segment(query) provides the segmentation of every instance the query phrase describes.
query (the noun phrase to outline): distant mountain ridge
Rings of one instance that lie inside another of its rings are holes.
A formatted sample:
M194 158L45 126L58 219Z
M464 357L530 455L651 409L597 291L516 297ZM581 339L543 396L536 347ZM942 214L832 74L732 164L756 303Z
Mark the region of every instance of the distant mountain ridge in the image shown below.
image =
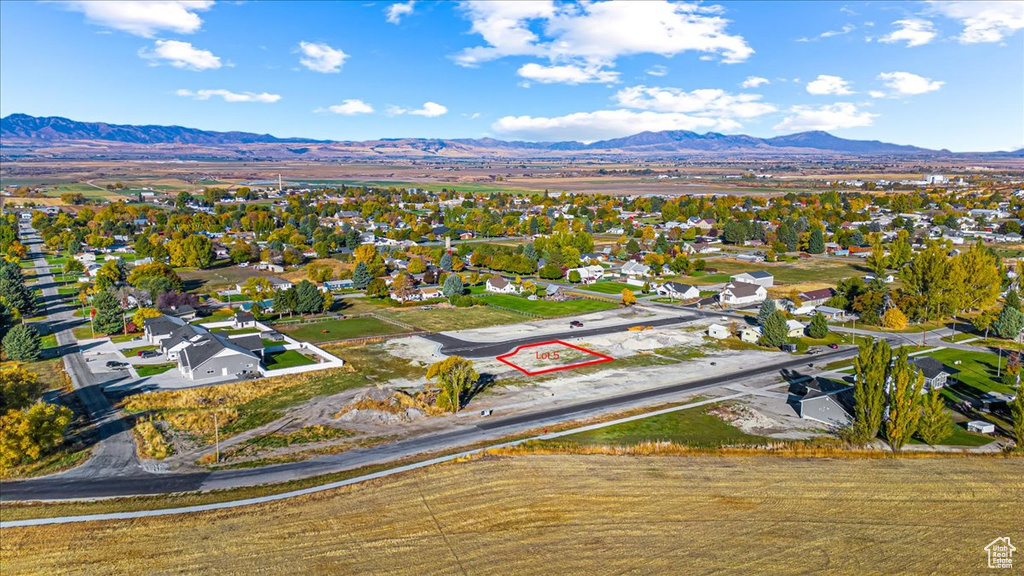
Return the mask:
M460 156L529 155L564 156L580 154L605 154L668 156L676 154L722 153L780 155L797 154L882 155L950 155L949 151L872 141L843 139L822 131L812 131L768 138L745 135L728 135L711 132L703 134L682 130L648 131L628 136L587 143L573 141L551 142L508 141L491 138L468 139L408 138L391 138L365 141L321 140L298 138L278 138L272 135L243 132L217 132L177 126L121 125L98 122L80 122L60 117L37 117L25 114L12 114L0 120L0 140L35 146L59 145L80 141L97 141L139 146L160 145L204 146L213 151L241 145L264 145L261 150L275 154L342 155L453 155ZM277 147L273 144L309 143L311 148ZM1001 152L997 155L1016 154Z

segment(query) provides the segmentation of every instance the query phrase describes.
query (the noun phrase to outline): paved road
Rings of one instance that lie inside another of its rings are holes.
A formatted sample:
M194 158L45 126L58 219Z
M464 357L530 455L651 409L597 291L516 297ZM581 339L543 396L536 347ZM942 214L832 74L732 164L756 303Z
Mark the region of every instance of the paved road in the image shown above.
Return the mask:
M491 358L511 351L520 346L555 340L562 340L608 334L625 331L631 327L640 325L659 327L685 323L701 317L703 313L697 312L672 317L649 320L639 319L631 322L594 328L571 329L567 331L526 337L498 342L474 342L439 333L421 335L422 337L441 344L440 353L447 355L458 355L470 358ZM565 319L566 327L571 319ZM679 313L679 309L672 312Z

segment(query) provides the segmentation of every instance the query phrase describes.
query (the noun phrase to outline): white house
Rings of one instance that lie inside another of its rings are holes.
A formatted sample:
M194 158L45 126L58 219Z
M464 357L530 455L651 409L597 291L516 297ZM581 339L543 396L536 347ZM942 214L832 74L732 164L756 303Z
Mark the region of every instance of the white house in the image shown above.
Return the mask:
M622 265L620 272L622 275L636 278L640 278L648 276L651 270L650 266L643 264L643 263L631 260Z
M742 282L759 285L765 287L772 287L774 284L774 276L768 272L762 271L755 271L737 274L730 277L733 282Z
M513 294L518 293L518 288L502 276L496 274L488 279L485 286L486 291L501 294Z
M708 336L717 339L724 339L729 337L730 335L728 328L719 324L711 324L708 329Z
M733 307L754 304L764 301L767 297L767 291L764 286L739 281L727 283L719 295L719 301L721 305Z
M573 271L579 273L581 281L585 284L590 284L602 278L604 273L604 268L598 265L583 266L585 267L574 268L567 270L565 277L568 282L570 277Z
M700 297L700 291L695 286L691 285L674 282L666 282L657 288L657 293L662 296L680 300L686 300L695 299Z

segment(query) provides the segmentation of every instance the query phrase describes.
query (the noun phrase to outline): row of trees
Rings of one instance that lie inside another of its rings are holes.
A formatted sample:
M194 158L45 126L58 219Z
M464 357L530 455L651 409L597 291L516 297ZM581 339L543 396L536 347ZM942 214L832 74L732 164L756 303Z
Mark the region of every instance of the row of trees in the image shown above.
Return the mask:
M40 400L46 387L39 382L36 374L20 367L8 367L0 370L0 477L5 476L11 467L37 461L51 452L64 441L64 435L73 418L73 413L69 408Z

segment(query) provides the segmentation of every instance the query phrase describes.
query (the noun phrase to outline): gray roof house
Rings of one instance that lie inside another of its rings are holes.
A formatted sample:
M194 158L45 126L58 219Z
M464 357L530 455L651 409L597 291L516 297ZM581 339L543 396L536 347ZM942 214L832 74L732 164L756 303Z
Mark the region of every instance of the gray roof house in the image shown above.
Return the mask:
M175 331L187 324L184 320L170 316L164 315L152 318L148 318L144 320L144 332L148 342L155 344L169 337Z
M814 383L807 386L807 392L799 401L799 413L802 418L814 420L839 428L849 425L853 422L852 407L852 386L842 386L825 379L817 378Z
M954 374L958 371L947 367L940 361L934 358L927 356L920 356L912 359L913 363L921 370L924 376L924 385L922 389L922 393L929 392L934 389L942 389L947 383L949 376Z
M731 280L735 282L743 282L760 285L766 287L772 287L774 284L774 276L766 271L754 271L750 272L745 272L731 276Z
M192 340L177 355L179 372L184 376L192 380L229 377L259 371L260 358L254 353L236 343L236 339L225 338L216 334L207 333Z

